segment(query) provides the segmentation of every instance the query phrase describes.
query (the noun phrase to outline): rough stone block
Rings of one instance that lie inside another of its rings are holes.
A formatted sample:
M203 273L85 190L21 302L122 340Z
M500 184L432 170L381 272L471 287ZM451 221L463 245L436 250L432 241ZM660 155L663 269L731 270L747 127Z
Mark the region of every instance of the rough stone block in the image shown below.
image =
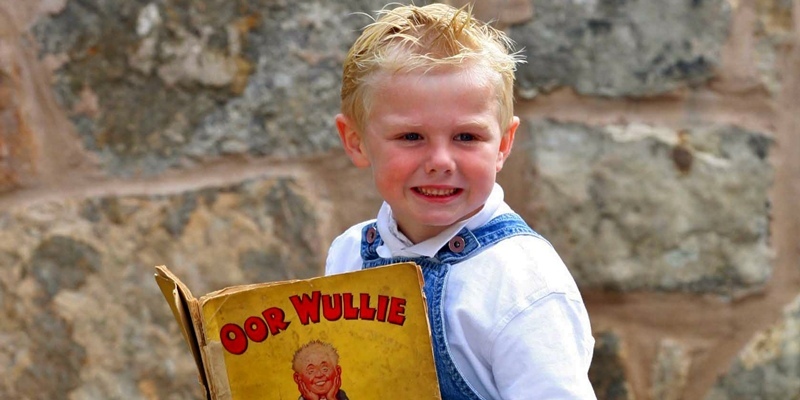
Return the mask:
M593 386L598 400L631 400L634 398L625 375L625 356L620 337L616 333L608 331L594 333L596 341L594 349L592 364L589 370L589 378Z
M450 0L444 2L458 8L470 5L474 16L479 19L487 22L500 29L510 25L522 23L530 20L533 16L533 2L530 0L494 0L472 1L468 0Z
M557 247L581 286L623 290L654 290L711 293L732 297L761 288L771 275L772 263L769 246L769 191L772 181L772 167L768 159L771 140L763 134L729 126L697 126L681 131L643 125L595 127L530 120L529 124L530 140L522 146L528 154L536 176L531 200L536 203L526 211L532 223Z
M59 398L103 399L202 398L194 363L165 301L153 279L154 265L167 264L198 296L231 285L317 276L322 273L325 254L312 199L294 179L252 180L236 185L181 192L172 195L107 197L44 203L0 212L0 326L0 398L54 399Z
M56 72L54 88L58 99L70 116L87 148L98 155L105 170L114 175L149 175L228 155L272 156L283 157L314 154L339 146L332 117L338 112L341 65L345 52L369 18L356 12L371 12L384 6L379 0L333 2L256 0L187 2L178 0L144 1L70 0L59 14L41 19L32 29L43 56L63 57L65 61Z
M660 342L654 366L653 365L652 399L657 400L679 400L683 398L682 392L685 388L687 381L691 362L691 358L686 348L680 343L674 340L669 339L665 339Z
M761 399L795 399L800 398L800 342L800 296L785 307L782 320L773 326L756 334L740 353L727 373L719 379L716 385L705 399L708 400Z
M761 82L768 90L772 94L776 95L780 93L784 78L780 65L782 54L787 47L791 47L794 39L794 25L792 17L794 12L794 3L790 0L760 0L755 2L757 21L754 34L755 38L754 50L750 62L754 63Z
M0 193L7 192L20 186L26 178L30 179L34 173L35 157L35 147L32 133L28 126L18 101L21 95L18 83L19 75L14 69L20 66L6 64L7 60L3 59L3 47L0 43Z
M727 37L730 14L729 2L725 0L603 1L563 1L534 0L534 18L530 22L510 28L510 34L527 58L527 64L522 65L517 73L519 93L522 97L531 98L540 92L567 85L582 94L608 96L645 96L668 92L676 88L705 81L713 76L719 63L721 49Z

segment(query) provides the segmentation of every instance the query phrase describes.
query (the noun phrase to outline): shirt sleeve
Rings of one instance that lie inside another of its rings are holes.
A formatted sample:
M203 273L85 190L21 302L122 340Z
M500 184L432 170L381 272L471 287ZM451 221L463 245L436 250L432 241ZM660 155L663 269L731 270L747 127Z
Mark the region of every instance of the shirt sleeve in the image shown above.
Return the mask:
M551 293L535 302L515 316L497 335L490 353L493 376L502 399L597 399L588 378L588 371L591 361L594 344L587 312L582 301L562 293Z
M353 226L347 230L335 239L329 248L326 259L325 270L325 275L331 275L359 270L362 264L362 260L360 255L361 239L361 231L364 226L375 220L369 220Z

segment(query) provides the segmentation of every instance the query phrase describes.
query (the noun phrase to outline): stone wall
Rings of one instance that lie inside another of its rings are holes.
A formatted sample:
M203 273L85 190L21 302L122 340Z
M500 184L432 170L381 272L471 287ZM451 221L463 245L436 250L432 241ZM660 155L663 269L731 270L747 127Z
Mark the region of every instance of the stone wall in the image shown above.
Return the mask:
M340 70L344 53L368 18L357 13L380 9L382 1L189 0L0 0L0 399L201 399L192 359L152 278L154 264L167 264L198 294L237 284L321 275L328 243L345 227L374 215L380 202L365 171L352 168L340 149L331 117L337 112ZM477 3L475 13L510 33L529 61L518 70L517 113L523 121L513 155L500 177L510 204L555 245L578 281L590 312L597 344L590 376L600 399L787 399L800 397L800 214L795 210L800 194L800 0L723 0L601 1L488 0Z

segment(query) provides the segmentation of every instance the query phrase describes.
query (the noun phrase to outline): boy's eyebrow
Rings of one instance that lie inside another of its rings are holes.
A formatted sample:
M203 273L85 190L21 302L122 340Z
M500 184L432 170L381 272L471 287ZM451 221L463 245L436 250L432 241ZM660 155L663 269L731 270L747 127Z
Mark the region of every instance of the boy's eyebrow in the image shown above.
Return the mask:
M483 130L487 130L489 127L489 123L488 125L485 121L477 120L472 120L468 121L465 121L456 125L459 129L469 128Z
M407 117L399 116L385 115L379 118L379 119L382 124L388 125L394 127L402 127L408 129L413 129L420 128L424 127L424 124L414 121Z
M404 129L413 130L421 129L426 127L425 123L421 123L413 121L409 121L402 117L393 117L389 116L384 118L384 123L390 126L396 127L400 127ZM490 124L486 121L479 120L474 120L459 121L452 125L457 130L479 130L481 131L488 130Z

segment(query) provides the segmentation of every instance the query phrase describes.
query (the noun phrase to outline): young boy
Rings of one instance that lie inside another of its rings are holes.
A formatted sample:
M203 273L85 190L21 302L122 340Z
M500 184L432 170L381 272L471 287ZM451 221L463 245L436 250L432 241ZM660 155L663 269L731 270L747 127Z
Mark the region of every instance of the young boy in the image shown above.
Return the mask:
M573 279L550 244L530 228L503 201L503 190L494 182L511 150L519 119L513 115L513 79L518 56L508 50L510 42L504 34L471 18L469 10L435 4L423 7L405 6L381 11L378 20L366 27L345 59L342 92L342 112L335 120L345 151L357 167L370 168L379 193L385 201L375 219L351 227L332 243L326 265L326 275L412 260L422 267L442 399L595 399L587 374L594 344L585 307Z
M292 369L294 370L293 379L297 383L300 394L299 400L349 400L345 392L341 388L341 379L342 369L338 362L339 358L337 350L330 343L314 340L307 343L295 352L292 362Z

